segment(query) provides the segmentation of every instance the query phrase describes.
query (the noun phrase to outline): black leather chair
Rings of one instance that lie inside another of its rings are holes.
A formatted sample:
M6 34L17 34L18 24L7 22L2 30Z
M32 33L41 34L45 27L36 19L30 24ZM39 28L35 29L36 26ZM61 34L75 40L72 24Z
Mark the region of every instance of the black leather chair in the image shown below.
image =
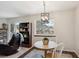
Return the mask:
M16 33L15 35L14 33L9 43L7 44L9 45L1 44L0 45L0 55L5 55L6 56L11 55L18 52L18 49L20 45L21 37L19 33Z

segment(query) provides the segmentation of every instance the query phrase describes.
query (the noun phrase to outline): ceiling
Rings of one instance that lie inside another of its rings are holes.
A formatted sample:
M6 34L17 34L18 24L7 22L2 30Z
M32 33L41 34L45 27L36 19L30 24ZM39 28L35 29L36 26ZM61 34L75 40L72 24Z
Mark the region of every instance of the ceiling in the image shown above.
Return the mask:
M43 2L41 1L0 1L0 18L6 17L4 18L15 17L24 16L36 14L43 12ZM45 1L46 6L46 10L47 12L56 11L69 9L77 7L79 5L79 1Z

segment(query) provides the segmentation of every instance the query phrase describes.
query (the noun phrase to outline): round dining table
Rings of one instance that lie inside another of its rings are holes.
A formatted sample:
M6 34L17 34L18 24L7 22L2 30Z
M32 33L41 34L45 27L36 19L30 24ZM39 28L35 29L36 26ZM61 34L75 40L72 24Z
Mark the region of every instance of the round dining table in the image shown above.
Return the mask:
M48 50L52 50L57 47L57 43L53 41L49 40L49 41L48 45L44 45L42 39L41 41L37 41L34 45L35 48L38 49L43 50L44 51L44 55L46 59L47 52Z

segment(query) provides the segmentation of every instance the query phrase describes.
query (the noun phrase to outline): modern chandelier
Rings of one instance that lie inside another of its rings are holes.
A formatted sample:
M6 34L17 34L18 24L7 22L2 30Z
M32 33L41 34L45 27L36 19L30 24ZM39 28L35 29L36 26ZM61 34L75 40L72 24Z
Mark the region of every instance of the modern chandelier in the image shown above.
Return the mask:
M41 21L45 22L46 23L50 22L48 21L49 19L49 13L46 12L46 6L45 1L43 1L43 5L44 9L43 13L41 13Z
M45 1L43 1L43 5L44 9L43 13L41 13L41 24L42 24L48 27L54 27L55 22L54 21L54 20L49 18L49 13L46 12L46 6Z

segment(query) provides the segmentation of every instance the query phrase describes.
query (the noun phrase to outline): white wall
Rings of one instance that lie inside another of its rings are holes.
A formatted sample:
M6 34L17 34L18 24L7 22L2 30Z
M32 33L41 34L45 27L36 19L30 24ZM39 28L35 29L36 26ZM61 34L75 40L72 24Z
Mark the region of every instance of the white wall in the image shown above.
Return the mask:
M79 7L77 7L76 10L75 16L76 14L75 23L75 50L78 56L79 56Z
M64 44L65 50L73 50L75 45L74 44L74 30L75 32L74 27L74 20L75 16L74 18L75 12L75 10L74 9L62 11L55 12L50 14L50 17L51 19L55 19L56 24L55 25L55 30L56 38L48 38L52 40L55 39L56 39L60 42L61 40ZM16 18L10 19L9 18L8 23L12 23L23 22L29 22L27 21L32 22L32 32L33 30L32 34L33 34L32 38L33 40L32 39L33 43L33 44L37 41L43 39L43 37L34 37L34 30L35 30L34 25L34 21L42 19L40 18L40 14L36 15L30 16L23 18Z
M74 19L75 12L74 9L72 10L70 10L58 12L55 13L56 27L56 33L57 39L58 41L62 41L64 44L65 50L73 50L74 46L74 21L75 17Z

